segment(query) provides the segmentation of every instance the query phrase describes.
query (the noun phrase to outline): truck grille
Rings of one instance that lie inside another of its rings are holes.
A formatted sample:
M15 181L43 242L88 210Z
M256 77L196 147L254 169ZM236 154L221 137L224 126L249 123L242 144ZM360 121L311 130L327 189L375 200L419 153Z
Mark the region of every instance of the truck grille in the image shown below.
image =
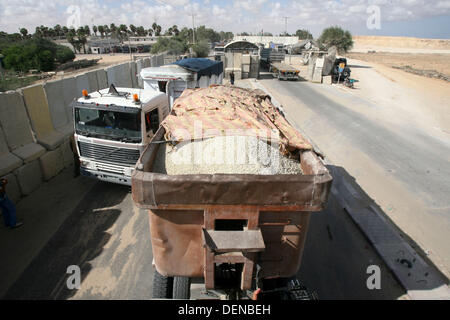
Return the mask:
M139 158L140 154L139 150L133 149L119 148L101 145L87 143L83 142L79 142L80 154L82 156L93 160L105 162L130 166L131 165L135 165Z

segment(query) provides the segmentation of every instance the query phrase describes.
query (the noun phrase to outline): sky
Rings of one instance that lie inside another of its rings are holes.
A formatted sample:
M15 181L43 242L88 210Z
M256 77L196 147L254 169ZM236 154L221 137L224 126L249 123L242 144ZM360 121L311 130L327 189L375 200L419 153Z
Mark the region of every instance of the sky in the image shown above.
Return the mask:
M172 25L192 27L193 13L195 26L202 25L224 31L258 33L262 31L277 34L285 32L287 19L287 31L294 34L297 29L309 29L317 38L324 28L337 24L355 35L373 35L408 36L426 38L450 38L450 0L327 0L323 1L319 0L193 0L80 0L76 1L60 0L0 0L0 31L11 32L18 32L19 28L24 27L32 33L37 25L53 26L57 24L63 25L103 25L112 23L150 27L155 20L164 30Z

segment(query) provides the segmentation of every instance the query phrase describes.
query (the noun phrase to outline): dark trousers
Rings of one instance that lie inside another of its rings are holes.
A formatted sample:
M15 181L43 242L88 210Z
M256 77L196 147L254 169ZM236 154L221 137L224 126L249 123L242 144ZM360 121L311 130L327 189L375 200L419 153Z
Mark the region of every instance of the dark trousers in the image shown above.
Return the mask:
M2 200L0 200L0 209L1 209L5 225L8 227L12 227L16 225L16 208L13 202L5 195L5 198Z

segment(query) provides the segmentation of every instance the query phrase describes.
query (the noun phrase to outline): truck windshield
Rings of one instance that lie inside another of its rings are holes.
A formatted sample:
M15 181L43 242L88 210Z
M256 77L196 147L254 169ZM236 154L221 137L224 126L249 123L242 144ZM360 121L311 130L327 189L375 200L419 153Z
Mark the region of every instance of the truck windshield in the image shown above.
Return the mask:
M140 111L136 113L131 113L93 109L81 108L75 108L75 123L76 133L85 136L118 141L136 143L141 142L141 130Z

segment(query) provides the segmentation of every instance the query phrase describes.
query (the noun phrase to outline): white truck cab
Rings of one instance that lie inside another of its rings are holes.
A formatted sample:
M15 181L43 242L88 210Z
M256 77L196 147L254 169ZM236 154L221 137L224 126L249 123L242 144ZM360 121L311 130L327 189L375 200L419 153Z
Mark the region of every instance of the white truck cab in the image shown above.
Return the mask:
M112 84L109 89L105 89L88 94L84 89L83 96L72 103L74 115L74 126L75 132L74 136L80 161L80 174L101 180L127 185L131 185L131 174L138 159L146 146L158 128L160 123L169 113L169 106L166 94L158 91L129 88L116 88Z

